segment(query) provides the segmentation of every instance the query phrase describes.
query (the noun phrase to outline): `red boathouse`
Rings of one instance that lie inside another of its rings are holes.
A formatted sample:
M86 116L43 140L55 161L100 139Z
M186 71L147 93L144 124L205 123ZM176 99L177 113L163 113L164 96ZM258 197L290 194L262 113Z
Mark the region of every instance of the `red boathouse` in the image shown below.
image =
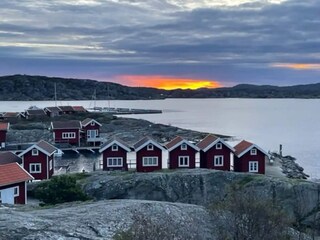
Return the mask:
M137 172L150 172L163 169L162 168L162 153L165 149L158 143L156 141L149 137L145 137L139 141L135 144L134 143L134 148L136 152L136 166Z
M80 146L80 140L81 122L76 120L72 120L68 121L56 121L51 123L51 128L53 132L53 136L55 143L61 143L61 144L65 143L73 145L77 145Z
M27 181L33 180L33 177L27 172L17 163L7 163L9 164L0 165L0 203L13 204L27 204Z
M6 122L0 122L0 149L3 148L5 148L6 144L6 136L8 129L9 131L10 124Z
M99 151L101 154L102 152L103 160L103 170L107 171L110 170L123 170L127 171L128 170L127 157L127 153L132 151L129 145L123 141L117 138L112 138L102 145Z
M175 138L167 144L166 143L166 147L169 153L169 169L184 168L195 168L195 163L196 153L200 150L198 147L179 136Z
M58 150L57 148L48 143L44 141L41 141L31 146L27 149L18 155L22 158L22 160L24 169L34 177L34 179L39 180L50 179L54 172L54 155Z
M98 145L99 146L101 142L100 133L100 128L102 125L94 119L88 118L81 122L82 129L83 139L85 139L86 143L88 143L94 146Z
M217 170L230 171L230 165L231 153L234 152L234 148L233 148L226 143L223 139L211 134L208 135L201 141L196 145L201 149L200 152L200 168L216 169Z
M250 142L243 140L238 144L233 148L235 148L234 165L234 171L237 172L247 172L263 174L265 173L265 166L266 158L269 158L269 154L265 151L256 145Z

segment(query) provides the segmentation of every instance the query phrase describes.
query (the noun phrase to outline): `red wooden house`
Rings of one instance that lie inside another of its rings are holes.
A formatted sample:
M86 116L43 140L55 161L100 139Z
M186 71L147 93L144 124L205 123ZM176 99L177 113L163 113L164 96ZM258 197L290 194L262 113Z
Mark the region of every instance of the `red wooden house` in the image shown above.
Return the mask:
M266 160L269 156L269 154L262 149L256 145L250 142L243 140L238 144L233 148L235 148L234 165L234 171L237 172L247 172L263 174L265 173L265 164Z
M58 150L57 148L50 144L44 141L41 141L31 146L21 153L19 155L22 159L22 164L25 170L28 172L37 180L50 179L54 172L54 155Z
M75 112L72 106L58 106L61 110L63 114L74 114Z
M219 170L230 171L230 164L231 154L234 150L233 148L226 143L223 139L211 134L207 136L200 142L196 145L201 149L200 152L200 168L204 168L213 169Z
M24 116L26 119L30 119L41 118L47 117L47 115L43 109L29 109L25 111Z
M8 129L9 131L10 124L5 122L0 122L0 149L3 148L5 148L6 144L6 136Z
M101 154L102 152L103 160L103 170L128 170L127 157L127 153L132 151L128 144L121 140L116 138L112 138L102 145L99 151Z
M33 177L27 172L17 163L7 163L9 164L0 165L0 203L13 204L27 204L27 181L33 180Z
M80 140L81 126L81 122L76 120L71 120L69 121L56 121L51 123L51 128L53 131L53 136L55 143L68 143L66 144L76 145L80 146Z
M183 168L195 168L196 159L196 153L200 150L198 147L184 139L179 136L175 138L167 144L166 143L166 147L169 153L169 167L170 169Z
M82 106L72 106L72 107L74 111L74 113L84 113L89 112Z
M149 172L159 170L163 169L162 168L162 153L165 149L158 143L156 141L149 137L145 137L139 141L135 144L134 143L134 148L136 152L136 166L137 172Z
M94 119L88 118L81 122L83 138L86 142L91 144L95 146L98 145L100 145L101 141L100 134L100 128L102 125Z

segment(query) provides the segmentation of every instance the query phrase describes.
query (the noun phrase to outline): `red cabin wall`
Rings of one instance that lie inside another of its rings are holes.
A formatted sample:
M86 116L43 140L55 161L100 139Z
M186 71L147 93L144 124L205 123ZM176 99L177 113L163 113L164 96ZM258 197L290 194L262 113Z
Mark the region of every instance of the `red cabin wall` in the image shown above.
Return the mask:
M127 157L127 151L119 146L118 147L118 151L112 151L112 146L110 146L110 147L104 150L103 153L103 169L104 171L115 170L128 170ZM108 167L107 164L107 158L111 158L109 157L122 157L123 159L123 167Z
M257 149L257 155L250 155L250 151L249 151L240 158L239 158L236 156L234 156L234 171L237 172L249 172L249 161L258 161L258 171L257 173L261 174L265 174L265 159L266 155Z
M1 143L6 142L6 133L8 132L4 131L0 131L0 146L1 148Z
M17 183L5 186L0 187L0 190L9 188L14 187L19 187L19 196L15 197L14 198L14 203L17 204L26 204L26 186L25 182L20 182L22 183Z
M74 145L78 145L79 143L79 136L80 130L78 129L55 129L54 132L54 137L55 143L68 143ZM62 137L62 133L67 133L65 132L75 133L75 138L73 139L63 139Z
M147 146L146 146L137 152L136 153L136 166L137 172L150 172L163 169L162 168L162 150L155 146L153 150L147 150ZM142 165L143 162L142 161L143 157L158 157L158 166L147 166L147 167Z
M31 150L24 155L23 156L23 166L25 170L33 176L35 180L40 180L47 179L47 172L49 167L47 164L47 155L39 151L39 155L37 156L32 156L32 150ZM30 173L30 164L33 163L41 163L41 173ZM50 175L49 173L49 177L50 179ZM48 163L49 165L49 162Z
M177 147L169 152L169 167L170 169L183 168L195 168L195 154L196 156L197 151L188 145L186 150L181 150L181 145L180 145ZM179 167L179 156L189 156L189 167Z
M205 152L203 151L200 152L200 168L216 169L217 170L230 171L230 162L231 150L223 144L222 145L222 149L216 149L216 145L215 145ZM223 166L214 166L214 156L218 156L216 155L222 155L223 157Z

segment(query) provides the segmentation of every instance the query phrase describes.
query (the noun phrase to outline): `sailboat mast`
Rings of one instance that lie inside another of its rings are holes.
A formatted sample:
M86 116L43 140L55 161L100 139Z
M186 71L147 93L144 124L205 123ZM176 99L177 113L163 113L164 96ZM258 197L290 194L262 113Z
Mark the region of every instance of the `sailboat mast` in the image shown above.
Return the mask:
M54 95L55 103L55 107L57 107L57 92L56 89L57 91L56 87L56 83L54 83Z

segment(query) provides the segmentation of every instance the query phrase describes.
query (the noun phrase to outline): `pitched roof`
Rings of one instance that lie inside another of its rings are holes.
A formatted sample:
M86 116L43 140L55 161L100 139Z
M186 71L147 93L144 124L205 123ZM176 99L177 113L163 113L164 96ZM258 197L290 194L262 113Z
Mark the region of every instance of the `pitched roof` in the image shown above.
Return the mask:
M201 150L205 152L212 148L214 146L218 143L221 143L228 148L233 152L235 151L235 149L225 142L223 139L216 136L212 134L207 135L202 141L200 141L197 145Z
M155 140L148 136L147 136L143 138L134 144L134 149L137 151L141 150L143 148L149 144L150 143L154 145L162 150L165 150L162 145L155 141Z
M34 178L28 173L17 163L8 163L10 164L0 165L0 186L4 186L17 183L24 182L29 180L33 180Z
M46 107L45 110L47 110L49 112L61 112L62 110L58 107Z
M49 156L50 156L55 153L58 149L52 145L47 142L43 140L42 140L37 143L31 146L25 150L21 153L19 155L20 157L24 155L28 152L35 148L42 152L43 153Z
M81 125L85 127L86 126L93 121L94 122L99 125L102 126L100 123L95 120L90 118L87 118L81 122Z
M257 148L260 151L266 155L269 156L269 154L267 152L256 145L252 143L245 140L242 140L241 142L237 144L234 148L235 150L235 154L237 157L241 157L242 156L253 148Z
M203 150L205 149L217 140L219 139L218 137L212 134L207 135L203 140L201 140L197 145L198 147Z
M72 106L73 110L77 112L87 112L87 110L82 106Z
M11 163L12 163L16 162L20 164L22 163L22 159L18 156L15 154L11 152L0 152L0 165Z
M184 143L188 145L194 149L197 150L199 150L199 148L193 144L179 136L178 136L171 141L164 146L169 150L167 151L170 151L174 149L180 145Z
M69 112L74 112L74 110L72 106L59 106L59 108L63 111L67 111L65 112L69 111L67 112L71 111Z
M129 152L131 151L131 146L122 140L118 138L114 137L110 139L101 146L99 151L100 153L104 151L106 149L110 147L114 144L116 144L121 147L125 150Z
M9 130L9 126L10 124L6 122L0 122L0 131L8 131Z
M67 121L55 121L51 123L52 129L81 129L81 125L80 121L76 120L71 120Z
M18 112L5 112L3 115L4 118L17 117L21 114Z
M26 113L29 115L40 116L38 115L42 116L40 115L45 115L45 113L43 109L29 109L25 111L27 112Z

